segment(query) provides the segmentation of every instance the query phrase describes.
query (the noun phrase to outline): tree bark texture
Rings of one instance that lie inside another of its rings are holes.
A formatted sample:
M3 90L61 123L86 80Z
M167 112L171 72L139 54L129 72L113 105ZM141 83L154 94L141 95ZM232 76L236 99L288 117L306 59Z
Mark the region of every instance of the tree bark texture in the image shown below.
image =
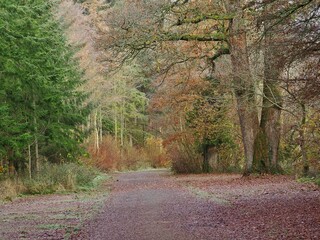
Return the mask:
M255 166L257 167L257 171L271 173L275 173L279 171L278 158L281 130L281 125L280 121L282 101L278 79L279 79L281 68L277 63L277 50L275 44L276 44L271 32L267 32L265 35L264 68L263 95L263 100L260 125L259 140L258 137L255 146ZM262 142L266 146L261 146Z
M300 104L302 112L302 113L300 129L299 128L300 146L302 159L303 165L303 175L306 176L309 174L309 163L307 153L306 143L305 134L306 115L306 107L304 103L302 103Z
M239 118L245 155L245 161L246 161L244 174L246 175L252 173L252 168L254 152L254 144L259 128L258 113L255 101L255 91L254 84L250 70L246 35L244 19L241 16L241 10L238 5L240 3L232 3L235 4L234 8L239 12L230 23L230 34L229 41L230 47L231 61L233 72L233 85L237 103L237 110Z

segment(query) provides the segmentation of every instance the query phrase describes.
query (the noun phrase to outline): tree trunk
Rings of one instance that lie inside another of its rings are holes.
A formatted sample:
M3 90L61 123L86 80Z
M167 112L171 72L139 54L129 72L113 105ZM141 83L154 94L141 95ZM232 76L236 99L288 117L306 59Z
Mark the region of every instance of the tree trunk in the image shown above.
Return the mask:
M12 149L11 148L8 152L8 172L9 176L13 176L15 174L14 159L14 153Z
M35 99L33 99L33 103L34 113L33 117L34 131L34 136L35 152L34 167L36 174L39 173L39 151L38 134L38 130L36 112L36 104Z
M270 100L270 96L279 96L280 100L280 95L276 86L267 82L265 83L264 92L263 107L261 116L261 120L260 127L261 125L261 130L266 139L265 140L266 146L268 150L267 155L263 160L266 166L270 166L268 167L267 172L279 172L278 160L278 156L280 140L281 127L280 118L281 114L281 110L278 104L280 104L279 100L273 99L276 101Z
M244 147L246 165L245 166L244 175L248 175L252 172L252 168L254 152L254 144L259 128L258 113L255 101L255 92L254 83L251 74L249 64L249 59L247 49L247 41L244 21L241 15L241 10L239 6L234 6L240 16L236 16L230 23L230 35L229 39L231 59L233 74L233 83L237 104L237 110L241 127L242 139ZM234 3L235 5L239 5L239 3Z
M35 139L35 162L34 160L35 172L38 173L39 173L39 150L38 137L36 132Z
M275 44L276 44L271 32L267 32L265 38L264 66L263 98L263 102L261 116L261 120L260 125L262 133L260 135L261 137L265 137L264 141L267 148L266 155L256 161L261 161L265 167L264 171L271 173L279 172L278 160L278 156L280 140L281 125L280 121L282 100L281 95L279 88L279 84L278 80L280 73L282 67L277 64L276 49ZM261 151L260 149L256 149L256 151ZM267 29L267 23L266 26Z
M28 148L28 171L29 179L32 179L32 163L31 150L31 146L29 143Z
M270 170L270 165L268 149L268 139L265 132L263 128L260 127L254 143L254 153L253 166L254 172L260 172L258 173L269 172Z
M99 142L100 146L102 143L103 133L103 129L102 114L102 110L100 106L99 111Z
M129 143L130 147L133 147L133 138L131 134L129 136Z
M94 142L95 140L94 146L95 144L95 151L98 152L99 152L99 136L98 121L98 110L95 110L93 114L94 130L94 140L95 138Z
M303 174L304 176L308 176L309 172L309 164L305 142L306 142L305 137L305 132L306 114L306 108L304 103L299 104L301 105L302 115L300 128L299 132L300 138L300 146L302 158L303 166Z
M121 109L120 114L121 112L120 121L120 144L122 148L124 145L124 138L125 122L125 105L124 100L122 100L121 107Z
M203 145L203 161L202 170L204 173L208 173L210 172L209 159L209 154L208 149L209 151L209 145L205 143Z
M114 104L114 136L116 144L118 141L118 115L117 117L118 112L117 114L116 104Z

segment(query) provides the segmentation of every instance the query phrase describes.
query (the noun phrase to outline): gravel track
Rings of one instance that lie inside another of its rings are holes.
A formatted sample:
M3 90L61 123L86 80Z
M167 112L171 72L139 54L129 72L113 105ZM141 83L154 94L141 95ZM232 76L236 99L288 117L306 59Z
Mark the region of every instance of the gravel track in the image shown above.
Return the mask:
M146 171L114 174L112 183L107 182L100 191L91 195L76 194L37 196L19 199L0 206L0 240L30 239L55 240L69 239L76 240L209 240L247 240L256 239L266 240L273 239L294 240L301 239L320 240L320 189L314 185L297 183L293 178L286 176L264 176L244 178L240 175L220 174L184 175L172 175L168 170L153 170Z
M320 193L318 188L313 185L295 183L293 179L283 176L271 176L266 178L244 179L239 175L199 175L173 176L167 171L148 171L144 172L123 173L115 176L115 182L112 193L105 206L95 218L87 222L79 233L74 235L72 239L105 240L184 240L237 239L241 240L256 239L320 239Z
M73 237L73 239L85 239L100 240L104 239L117 240L188 240L197 239L185 229L185 224L197 209L197 205L202 203L195 198L185 189L180 187L170 178L168 178L169 171L146 171L144 172L124 173L118 175L110 198L106 205L96 218L86 224L83 231Z

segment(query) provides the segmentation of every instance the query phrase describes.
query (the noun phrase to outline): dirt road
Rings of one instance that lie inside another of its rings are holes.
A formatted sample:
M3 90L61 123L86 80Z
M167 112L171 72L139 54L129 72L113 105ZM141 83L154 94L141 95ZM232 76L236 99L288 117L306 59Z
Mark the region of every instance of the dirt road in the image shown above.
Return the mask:
M233 239L320 239L320 195L318 189L313 186L299 184L285 177L277 177L271 179L262 179L242 180L239 175L223 175L214 177L209 175L178 177L169 176L169 171L149 171L145 172L125 173L117 175L113 190L109 200L94 219L87 222L79 233L73 236L72 239L109 240L150 240Z
M100 240L104 239L117 240L186 240L196 239L188 230L187 225L192 217L196 212L199 206L206 203L198 200L191 195L186 189L181 188L168 177L169 171L144 171L146 172L125 173L117 176L110 199L97 217L86 225L84 230L78 235L74 236L74 239L93 239Z
M60 239L87 240L209 240L288 239L320 239L320 192L318 187L314 185L297 183L294 179L288 176L261 176L242 178L241 175L229 174L172 175L168 170L154 170L148 171L115 174L112 181L108 181L97 192L66 194L56 194L44 196L33 196L19 199L0 205L0 240L6 240L27 239L56 240Z

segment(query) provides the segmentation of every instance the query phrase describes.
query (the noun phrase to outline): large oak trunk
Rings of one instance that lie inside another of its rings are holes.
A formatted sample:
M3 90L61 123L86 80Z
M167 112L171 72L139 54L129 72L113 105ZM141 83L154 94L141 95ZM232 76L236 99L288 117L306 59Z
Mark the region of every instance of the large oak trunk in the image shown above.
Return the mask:
M248 53L247 50L247 42L244 22L241 16L236 16L230 24L230 39L229 37L231 59L233 74L233 82L235 94L237 102L237 110L240 122L242 137L244 148L246 165L244 174L246 175L252 173L252 168L254 153L254 144L259 128L258 113L255 101L255 91L254 84L250 70Z
M281 67L277 62L277 50L275 44L276 44L270 32L267 32L265 38L264 65L263 99L260 127L260 131L256 140L255 147L255 158L254 160L257 171L261 172L274 173L279 171L278 160L278 156L280 140L281 126L280 120L282 100L279 88L279 78Z

